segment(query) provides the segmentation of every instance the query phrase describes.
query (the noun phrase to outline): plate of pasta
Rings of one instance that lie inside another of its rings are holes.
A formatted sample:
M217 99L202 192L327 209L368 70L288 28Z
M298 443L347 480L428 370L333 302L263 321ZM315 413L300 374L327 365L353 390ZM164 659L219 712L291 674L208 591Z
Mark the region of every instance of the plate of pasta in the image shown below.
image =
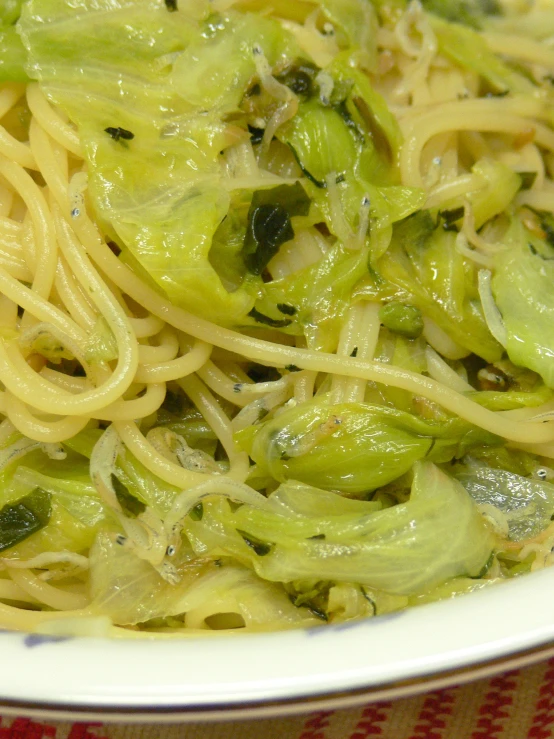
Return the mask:
M202 711L350 692L351 696L431 678L517 654L525 661L554 641L551 598L554 522L554 5L496 0L274 0L8 0L0 9L0 643L19 677L0 678L0 703L114 710ZM62 666L55 678L39 669L53 659ZM85 661L88 676L73 683L74 670ZM316 656L330 654L322 673ZM148 675L136 669L148 657Z

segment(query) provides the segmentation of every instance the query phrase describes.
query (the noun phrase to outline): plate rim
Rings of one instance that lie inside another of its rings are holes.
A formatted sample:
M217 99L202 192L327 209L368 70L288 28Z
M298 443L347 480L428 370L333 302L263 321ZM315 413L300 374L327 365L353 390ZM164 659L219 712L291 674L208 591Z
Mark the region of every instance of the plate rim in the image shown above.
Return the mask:
M343 710L377 702L407 698L429 692L463 685L517 669L528 667L554 657L554 638L542 645L476 664L439 672L413 679L394 681L373 688L363 687L342 692L313 695L299 695L286 699L278 699L226 706L215 704L211 706L168 706L144 705L139 708L123 705L111 708L49 703L32 703L24 700L18 701L5 700L0 696L0 712L8 717L23 714L30 718L45 718L53 720L94 721L100 720L104 723L151 723L154 717L157 724L207 722L219 722L231 720L283 717L325 710Z
M358 622L323 626L316 629L198 638L107 641L97 637L65 638L49 634L27 635L20 632L0 632L0 650L12 667L9 679L0 672L0 709L7 714L17 713L140 722L156 716L156 721L187 721L279 715L317 710L322 706L346 707L459 684L554 656L554 567L464 596ZM306 666L302 660L318 660L321 650L327 650L328 670L313 664ZM181 661L184 656L191 675L183 675ZM141 671L145 663L155 678ZM269 671L262 659L273 659ZM293 650L290 660L286 658L285 649ZM428 636L414 639L423 630ZM259 677L248 673L258 669Z

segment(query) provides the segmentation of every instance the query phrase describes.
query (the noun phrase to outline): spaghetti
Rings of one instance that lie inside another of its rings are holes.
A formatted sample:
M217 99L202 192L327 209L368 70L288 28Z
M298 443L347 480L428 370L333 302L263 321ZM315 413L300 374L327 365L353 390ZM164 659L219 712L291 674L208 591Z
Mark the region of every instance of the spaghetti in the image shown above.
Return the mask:
M539 304L530 303L531 276L550 267L553 227L552 45L502 31L503 15L482 18L483 33L427 12L419 3L310 2L295 10L246 1L220 4L184 3L170 31L162 2L121 2L105 11L110 32L127 17L170 35L172 46L152 59L130 38L122 46L138 58L136 82L125 59L121 74L125 111L110 86L112 51L105 63L105 114L98 110L101 89L85 59L101 57L104 42L92 2L75 11L70 3L24 2L18 28L28 55L28 83L5 81L0 89L0 397L3 491L0 496L0 623L3 627L80 633L78 624L116 636L177 635L227 627L276 628L367 616L408 605L420 594L458 592L551 564L550 516L553 508L552 335L533 335L533 318L554 309L538 282ZM212 109L195 81L226 48L237 65L232 102L214 90ZM83 89L71 99L64 66L44 55L48 34L80 65ZM55 35L58 21L90 24L89 48L80 60L70 40ZM194 218L208 206L215 215L211 230L197 234ZM152 160L155 197L136 170ZM195 159L185 192L179 157ZM493 60L487 72L472 57L472 48ZM117 114L122 122L92 131L98 120ZM455 540L443 555L438 537L450 530ZM177 233L182 242L174 255L168 228ZM178 178L160 168L173 156ZM206 289L206 311L193 302Z

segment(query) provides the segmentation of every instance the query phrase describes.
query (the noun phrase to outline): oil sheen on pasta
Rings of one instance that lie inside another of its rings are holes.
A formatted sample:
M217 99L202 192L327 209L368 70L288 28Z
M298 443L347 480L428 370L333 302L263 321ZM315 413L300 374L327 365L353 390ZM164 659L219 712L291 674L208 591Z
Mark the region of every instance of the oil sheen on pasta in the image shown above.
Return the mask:
M367 617L480 589L552 564L554 485L554 11L549 4L493 1L270 0L13 0L0 8L0 620L2 628L127 637L177 636L232 629L261 630L319 625Z

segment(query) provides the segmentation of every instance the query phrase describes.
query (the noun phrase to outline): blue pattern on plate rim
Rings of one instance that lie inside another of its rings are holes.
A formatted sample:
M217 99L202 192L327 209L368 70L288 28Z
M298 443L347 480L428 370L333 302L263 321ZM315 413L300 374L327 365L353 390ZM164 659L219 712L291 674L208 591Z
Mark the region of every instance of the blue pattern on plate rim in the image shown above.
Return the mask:
M31 648L46 644L61 643L72 639L75 637L69 636L31 633L27 634L20 631L13 630L4 628L0 628L0 635L8 635L12 636L16 635L22 638L24 646Z
M42 645L63 642L71 640L74 637L59 635L37 634L27 634L24 638L24 645L29 648L31 648Z

